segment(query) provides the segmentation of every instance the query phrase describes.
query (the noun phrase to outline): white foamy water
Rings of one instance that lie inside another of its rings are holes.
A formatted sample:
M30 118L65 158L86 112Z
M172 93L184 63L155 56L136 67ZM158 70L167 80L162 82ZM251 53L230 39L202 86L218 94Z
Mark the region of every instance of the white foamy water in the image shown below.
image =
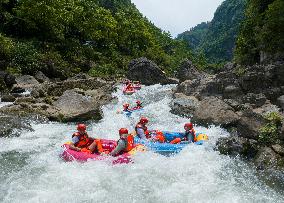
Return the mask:
M201 147L191 144L175 156L168 157L150 152L138 154L134 158L134 164L111 165L109 161L90 161L86 163L64 162L58 157L61 151L60 145L69 140L75 129L75 124L68 124L50 123L46 124L34 125L35 132L24 133L18 138L0 138L0 202L129 202L151 202L155 203L176 202L284 202L283 195L267 186L258 179L255 171L239 159L234 159L221 155L213 149L216 141L219 137L228 136L227 132L219 127L213 126L207 128L200 126L195 127L197 132L208 133L210 141ZM188 119L171 114L169 104L171 100L170 93L172 86L164 86L156 85L145 88L131 96L123 96L120 89L113 95L118 97L118 101L103 107L104 117L99 123L88 123L88 133L96 137L118 139L118 128L126 127L134 131L134 126L142 114L150 119L149 128L154 129L178 131L183 130L183 125ZM120 109L125 101L134 105L137 98L144 102L145 107L143 112L135 113L129 118L122 114L117 114L116 110Z

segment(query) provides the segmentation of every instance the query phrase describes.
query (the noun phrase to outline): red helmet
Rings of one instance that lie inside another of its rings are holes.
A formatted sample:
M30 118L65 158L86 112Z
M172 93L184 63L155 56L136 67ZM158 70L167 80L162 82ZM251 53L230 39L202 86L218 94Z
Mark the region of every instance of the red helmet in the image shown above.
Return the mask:
M128 134L128 130L125 128L121 128L119 131L119 135L126 134Z
M148 123L148 119L145 117L141 117L140 122L140 123L144 124Z
M84 124L78 124L77 126L77 130L81 131L85 131L86 129L86 125Z
M141 101L139 100L136 101L137 104L141 104Z
M128 108L130 105L128 103L126 103L122 105L124 106L122 107Z
M190 121L190 123L185 123L184 127L188 127L190 129L194 128L193 127L193 125Z

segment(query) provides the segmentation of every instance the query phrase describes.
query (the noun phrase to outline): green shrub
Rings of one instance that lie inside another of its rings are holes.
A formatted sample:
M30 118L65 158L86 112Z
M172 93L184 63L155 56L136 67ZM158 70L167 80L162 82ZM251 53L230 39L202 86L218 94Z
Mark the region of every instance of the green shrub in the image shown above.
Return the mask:
M271 144L277 142L277 140L279 137L279 128L283 119L283 118L279 113L275 112L271 112L271 113L265 115L264 118L265 118L267 123L262 127L259 130L259 135L258 139L261 143L266 144Z
M258 139L261 143L265 144L269 144L274 142L278 137L278 129L276 125L272 123L269 123L265 125L266 126L261 127L259 131L259 135Z

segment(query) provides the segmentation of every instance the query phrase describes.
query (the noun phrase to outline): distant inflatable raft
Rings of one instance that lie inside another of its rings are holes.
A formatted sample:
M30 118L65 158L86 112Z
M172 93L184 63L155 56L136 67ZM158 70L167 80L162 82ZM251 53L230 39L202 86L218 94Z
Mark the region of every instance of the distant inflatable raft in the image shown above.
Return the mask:
M174 132L162 131L167 141L166 143L154 142L142 140L136 136L134 140L137 144L139 143L144 145L148 148L147 149L160 153L177 153L181 151L184 147L189 146L187 145L191 142L185 141L178 144L170 144L169 142L176 138L180 138L184 137L183 133L178 132ZM204 141L208 140L208 136L206 134L200 133L196 133L196 138L197 140L198 141L193 143L197 145L201 145L205 142Z

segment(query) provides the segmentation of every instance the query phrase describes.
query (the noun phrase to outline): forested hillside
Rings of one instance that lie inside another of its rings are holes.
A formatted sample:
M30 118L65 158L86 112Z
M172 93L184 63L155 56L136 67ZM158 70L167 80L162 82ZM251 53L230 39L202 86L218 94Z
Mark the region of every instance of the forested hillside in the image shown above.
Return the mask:
M238 33L240 24L243 19L246 2L246 0L226 0L219 6L215 13L212 22L202 23L190 30L178 35L178 39L184 39L188 41L190 47L193 48L196 54L204 54L206 59L210 63L218 63L222 62L229 61L233 58L233 52L235 45L236 38Z
M129 0L55 0L51 1L41 0L2 0L0 3L0 69L15 73L28 74L34 74L36 71L41 70L50 77L59 77L64 78L75 73L82 72L87 72L92 75L111 75L124 73L126 67L129 61L134 58L144 56L154 61L167 72L172 72L182 58L190 57L190 52L185 43L180 41L171 39L170 35L156 27L143 16Z
M235 57L237 62L245 64L252 64L260 62L277 60L284 56L284 0L250 0L247 7L245 15L246 15L246 19L242 24L240 34L238 37Z

